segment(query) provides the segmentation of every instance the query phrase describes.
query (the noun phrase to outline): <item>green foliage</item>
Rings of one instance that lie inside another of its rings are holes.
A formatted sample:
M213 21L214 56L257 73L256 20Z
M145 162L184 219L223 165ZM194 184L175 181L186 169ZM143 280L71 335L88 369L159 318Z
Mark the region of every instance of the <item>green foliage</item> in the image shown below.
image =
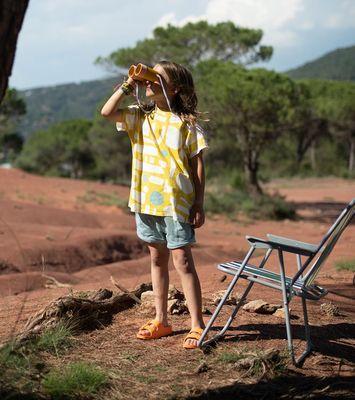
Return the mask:
M299 100L299 90L297 84L284 75L262 69L249 70L239 67L232 63L214 60L198 64L195 71L198 84L198 92L203 107L209 110L210 128L221 141L225 140L229 148L226 153L232 152L241 156L248 186L257 191L261 192L258 180L258 175L260 155L274 143L276 139L283 135L288 125L292 123L294 116L294 107ZM221 152L221 158L220 162L223 163L223 152ZM211 149L214 145L212 138Z
M16 129L21 118L26 112L26 106L24 101L19 97L18 92L14 89L8 89L2 102L0 105L0 162L3 161L7 162L13 160L17 154L21 151L23 140L20 134L16 130Z
M88 135L89 130L93 124L89 121L81 120L74 120L72 121L66 121L53 126L46 131L40 131L35 133L26 141L22 152L17 161L18 166L28 171L43 174L66 176L70 176L76 178L83 176L85 170L93 164L93 156L91 152Z
M328 121L330 132L332 135L334 142L342 143L348 159L348 169L349 173L353 173L355 166L355 83L345 82L336 82L316 80L303 81L308 87L311 93L312 104L317 113L322 117Z
M252 218L257 219L269 219L273 220L292 219L296 218L296 213L294 205L285 201L282 197L277 195L271 196L265 194L257 196L252 196L244 190L223 188L220 188L213 191L215 192L207 192L205 196L205 206L206 212L214 214L224 214L231 218L235 218L239 212L243 213Z
M42 333L38 340L34 344L35 348L41 351L46 351L58 355L59 352L68 349L72 345L72 341L73 329L68 323L61 322L51 329L49 329Z
M340 271L344 270L348 271L355 272L355 260L354 258L352 259L344 260L340 260L335 262L335 266L336 270Z
M15 399L20 398L33 399L44 398L43 388L54 399L60 399L66 396L79 396L86 397L96 392L107 380L106 373L92 364L80 363L71 364L51 370L44 360L42 351L58 355L62 352L67 350L73 345L71 338L74 326L68 323L60 323L56 326L43 332L39 337L34 337L20 344L15 341L10 341L0 348L0 398Z
M346 80L355 81L355 45L347 48L341 48L328 53L321 57L300 67L287 71L287 74L292 78L298 79L301 78L311 78L337 80Z
M26 106L24 101L19 96L19 92L15 89L8 89L3 100L0 105L0 123L2 127L5 121L10 118L16 118L21 116L26 113Z
M129 184L131 173L131 146L130 141L126 133L117 131L113 123L102 118L98 113L94 119L93 124L88 134L92 153L94 160L94 168L91 169L89 176L91 178L99 179L102 181L112 181L123 184Z
M271 196L263 194L265 195L260 196L255 199L252 199L248 202L244 203L244 211L249 215L257 219L270 219L275 220L292 219L296 219L296 211L294 205L285 201L283 197L276 195Z
M27 346L23 346L19 347L15 342L11 341L0 348L0 397L3 398L13 399L22 398L37 399L38 382L37 378L44 365L39 357Z
M49 395L51 395L54 400L57 399L85 397L95 394L108 380L106 373L97 367L87 363L81 362L75 362L77 363L72 363L63 368L52 370L47 374L42 383L44 388Z
M203 20L195 23L188 23L181 27L174 26L170 24L166 27L158 27L154 29L152 37L137 42L134 47L118 49L107 57L99 57L95 62L110 69L121 67L127 68L132 64L140 62L152 65L164 59L173 60L186 66L192 68L201 61L208 59L230 60L237 63L247 64L270 59L273 47L260 45L263 33L259 30L237 27L231 22L223 22L212 25Z

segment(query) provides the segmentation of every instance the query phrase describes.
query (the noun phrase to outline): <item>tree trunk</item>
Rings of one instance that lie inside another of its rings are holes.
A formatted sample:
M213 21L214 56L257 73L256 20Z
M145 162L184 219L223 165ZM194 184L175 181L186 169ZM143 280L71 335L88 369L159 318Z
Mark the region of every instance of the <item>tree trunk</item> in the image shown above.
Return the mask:
M316 146L315 142L313 142L310 148L310 152L311 166L313 171L317 170L316 169Z
M244 169L248 190L252 195L256 196L262 194L262 190L258 180L258 172L259 166L257 153L253 150L250 150L244 160Z
M11 74L14 60L18 36L19 32L20 32L29 0L0 0L0 79L0 104L4 96L8 85L8 80Z
M348 168L348 172L351 174L354 168L354 161L355 143L355 137L351 137L350 140L349 157Z

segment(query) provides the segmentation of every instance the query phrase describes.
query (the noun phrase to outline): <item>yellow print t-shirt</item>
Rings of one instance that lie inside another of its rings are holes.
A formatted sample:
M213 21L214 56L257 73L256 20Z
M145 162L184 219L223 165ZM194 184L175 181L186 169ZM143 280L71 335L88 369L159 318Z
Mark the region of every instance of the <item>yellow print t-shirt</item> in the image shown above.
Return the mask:
M123 111L123 122L116 122L117 131L126 131L131 141L132 147L132 176L129 203L130 211L159 216L172 216L174 220L179 220L183 222L189 222L189 215L190 209L194 202L195 194L191 170L188 160L196 155L203 149L208 147L206 141L204 133L199 125L192 127L182 120L175 114L163 111L156 107L154 111L146 116L137 106L130 106Z

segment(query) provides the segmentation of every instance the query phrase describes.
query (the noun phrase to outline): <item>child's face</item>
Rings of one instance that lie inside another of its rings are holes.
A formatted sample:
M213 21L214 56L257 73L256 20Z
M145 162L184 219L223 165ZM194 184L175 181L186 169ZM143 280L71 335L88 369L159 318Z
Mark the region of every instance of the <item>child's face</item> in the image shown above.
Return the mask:
M151 99L157 102L166 100L159 80L155 82L146 81L146 96ZM161 76L167 95L170 101L172 96L177 92L172 85L169 78L162 67L158 63L153 69Z

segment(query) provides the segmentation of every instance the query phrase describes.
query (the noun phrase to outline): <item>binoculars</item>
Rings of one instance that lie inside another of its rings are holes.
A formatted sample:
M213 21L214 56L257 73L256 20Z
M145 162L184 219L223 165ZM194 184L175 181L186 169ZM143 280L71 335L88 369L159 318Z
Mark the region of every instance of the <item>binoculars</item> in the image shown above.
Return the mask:
M128 71L128 76L135 80L142 81L147 81L154 82L159 81L158 75L159 77L159 75L156 71L149 67L141 63L140 63L136 65L131 65Z

